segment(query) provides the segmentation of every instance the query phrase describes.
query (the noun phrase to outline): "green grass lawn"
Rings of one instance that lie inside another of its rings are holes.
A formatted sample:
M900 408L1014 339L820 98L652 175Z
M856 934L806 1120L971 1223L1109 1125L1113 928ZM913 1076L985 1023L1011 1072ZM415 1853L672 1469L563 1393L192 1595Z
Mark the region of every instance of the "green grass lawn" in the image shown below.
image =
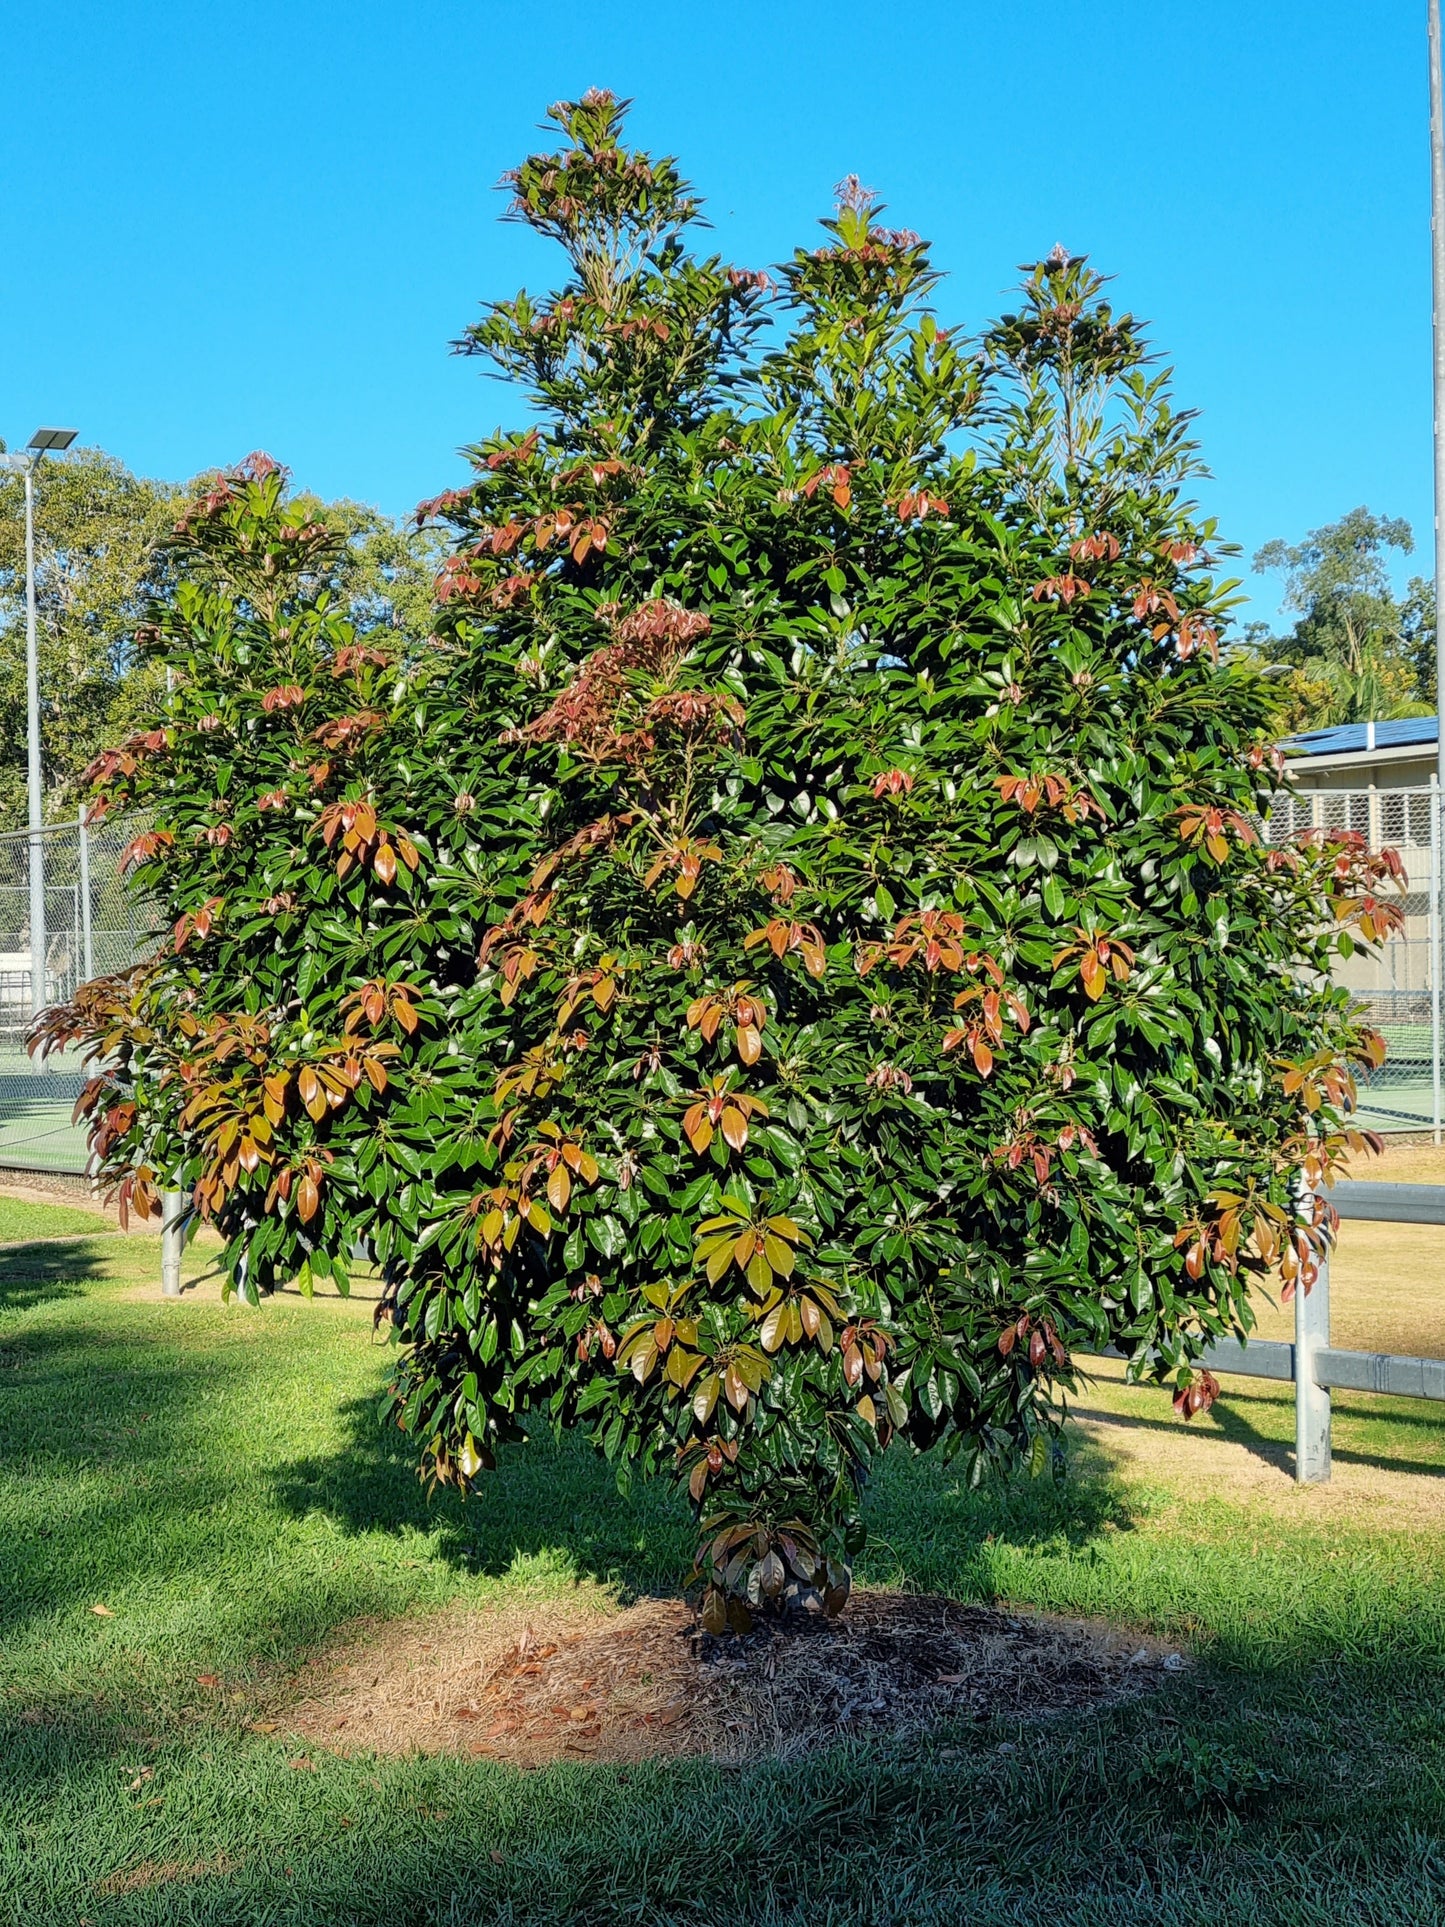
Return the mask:
M1300 1493L1263 1505L1210 1493L1181 1451L1164 1395L1103 1386L1089 1397L1170 1450L1114 1464L1106 1437L1061 1485L1023 1482L970 1495L944 1467L898 1459L878 1483L861 1579L1103 1616L1190 1640L1201 1664L1152 1701L1094 1716L943 1731L930 1743L842 1745L784 1765L563 1766L530 1774L483 1760L331 1758L297 1771L285 1734L249 1730L283 1701L287 1674L347 1619L415 1613L451 1601L547 1601L587 1579L626 1594L674 1587L689 1550L684 1514L663 1489L624 1503L591 1456L541 1439L510 1454L477 1500L424 1497L403 1446L373 1422L387 1354L371 1342L369 1307L294 1300L223 1309L208 1285L180 1305L160 1301L158 1239L103 1234L0 1250L0 1923L438 1923L949 1923L1108 1927L1115 1923L1418 1923L1445 1920L1445 1429L1426 1405L1339 1400L1339 1462L1410 1482L1421 1508L1343 1509ZM1276 1457L1291 1434L1291 1405L1274 1389L1234 1381L1205 1436ZM56 1213L5 1206L0 1230L52 1239Z
M26 1241L106 1235L115 1228L96 1213L79 1207L37 1204L0 1196L0 1246ZM0 1295L0 1315L6 1310L5 1296ZM0 1258L0 1264L10 1263L9 1258Z

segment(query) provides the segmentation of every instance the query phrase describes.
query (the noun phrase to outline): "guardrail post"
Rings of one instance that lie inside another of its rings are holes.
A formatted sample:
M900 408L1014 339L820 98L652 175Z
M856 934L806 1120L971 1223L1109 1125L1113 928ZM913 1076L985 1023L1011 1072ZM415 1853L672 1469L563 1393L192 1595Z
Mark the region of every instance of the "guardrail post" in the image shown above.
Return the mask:
M164 1191L162 1195L162 1252L161 1263L163 1296L180 1297L182 1290L181 1275L184 1246L184 1227L186 1212L186 1193L178 1189Z
M1295 1331L1294 1364L1296 1412L1296 1483L1329 1482L1331 1475L1331 1399L1329 1390L1317 1381L1316 1356L1330 1346L1329 1261L1327 1252L1321 1261L1317 1279L1307 1292L1301 1283L1295 1291Z

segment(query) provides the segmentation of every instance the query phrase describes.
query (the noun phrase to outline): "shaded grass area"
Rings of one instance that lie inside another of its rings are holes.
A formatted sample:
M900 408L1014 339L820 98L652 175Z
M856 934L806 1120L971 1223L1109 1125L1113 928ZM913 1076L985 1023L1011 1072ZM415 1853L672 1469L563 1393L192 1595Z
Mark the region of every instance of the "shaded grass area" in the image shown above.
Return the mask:
M400 1620L394 1638L419 1638L413 1616L452 1600L545 1604L585 1584L626 1597L675 1587L689 1550L685 1514L662 1486L624 1500L589 1453L539 1437L510 1454L478 1500L425 1497L403 1442L374 1423L387 1354L371 1343L368 1309L320 1300L223 1309L209 1287L176 1305L158 1299L158 1240L101 1236L0 1254L0 1922L382 1923L745 1922L1135 1923L1412 1922L1445 1918L1445 1517L1436 1503L1357 1519L1302 1492L1265 1507L1201 1477L1163 1395L1097 1383L1085 1403L1128 1422L1080 1454L1072 1477L965 1491L947 1467L890 1457L875 1490L864 1580L1105 1617L1192 1641L1201 1665L1153 1702L1067 1721L985 1723L918 1742L842 1745L785 1766L559 1767L528 1775L482 1760L300 1757L283 1724L287 1677L340 1625L361 1615ZM1445 1471L1445 1432L1429 1407L1357 1398L1337 1403L1336 1455L1427 1490ZM1234 1381L1198 1439L1198 1461L1222 1442L1283 1464L1292 1430L1287 1392Z

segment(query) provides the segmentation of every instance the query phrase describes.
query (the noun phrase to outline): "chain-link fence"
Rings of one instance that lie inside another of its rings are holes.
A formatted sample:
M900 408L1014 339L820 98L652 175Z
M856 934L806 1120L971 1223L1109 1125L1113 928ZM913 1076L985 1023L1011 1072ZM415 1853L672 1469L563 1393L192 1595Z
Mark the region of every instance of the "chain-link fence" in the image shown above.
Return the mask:
M1271 842L1287 842L1305 831L1348 830L1364 835L1371 849L1393 848L1400 856L1407 876L1403 929L1370 956L1360 952L1336 961L1334 978L1354 992L1387 1041L1386 1063L1361 1083L1359 1121L1379 1131L1441 1128L1441 794L1435 787L1406 790L1367 789L1302 791L1276 801L1266 829Z
M79 821L47 827L33 839L28 832L0 834L0 1166L79 1174L87 1167L85 1131L71 1122L71 1113L86 1074L71 1052L57 1053L39 1068L26 1056L25 1039L38 1007L65 1001L86 978L128 967L153 944L145 906L119 875L120 855L135 829L104 824L86 828Z
M77 822L47 827L38 838L43 886L43 927L32 949L31 839L27 832L0 834L0 1166L81 1174L88 1164L84 1131L69 1120L85 1074L70 1053L58 1054L37 1070L23 1046L36 1008L37 957L44 950L42 1003L63 1002L87 977L127 967L155 944L148 909L121 879L118 860L136 825L84 828ZM1388 1040L1384 1067L1362 1083L1360 1121L1382 1132L1442 1128L1441 820L1438 790L1432 789L1304 791L1277 800L1265 828L1270 841L1285 842L1312 828L1358 830L1373 847L1398 850L1408 878L1403 930L1371 958L1359 953L1337 961L1336 979L1354 991Z

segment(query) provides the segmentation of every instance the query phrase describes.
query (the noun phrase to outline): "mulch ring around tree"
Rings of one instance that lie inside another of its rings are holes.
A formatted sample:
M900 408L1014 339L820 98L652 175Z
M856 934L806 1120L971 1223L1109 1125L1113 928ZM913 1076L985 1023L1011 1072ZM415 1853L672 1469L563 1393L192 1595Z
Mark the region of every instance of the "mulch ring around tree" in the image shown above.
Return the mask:
M1179 1647L1092 1624L956 1603L940 1597L862 1591L837 1622L803 1616L782 1628L763 1625L742 1637L710 1637L682 1601L647 1599L619 1612L543 1603L526 1612L473 1612L367 1627L341 1653L316 1661L296 1683L300 1693L275 1724L306 1743L344 1753L447 1754L493 1759L529 1769L568 1759L619 1764L695 1755L731 1762L786 1755L841 1739L918 1734L940 1723L1087 1711L1147 1694L1191 1664Z

